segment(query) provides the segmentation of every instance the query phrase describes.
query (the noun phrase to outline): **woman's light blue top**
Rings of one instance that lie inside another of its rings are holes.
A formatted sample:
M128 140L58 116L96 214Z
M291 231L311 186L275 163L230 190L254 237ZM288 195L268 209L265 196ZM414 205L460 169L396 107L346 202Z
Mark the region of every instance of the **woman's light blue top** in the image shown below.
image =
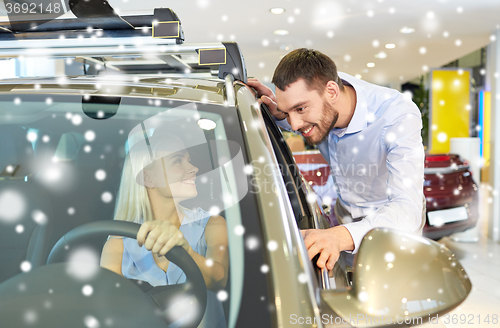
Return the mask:
M147 250L144 246L139 247L136 239L127 238L123 238L124 249L122 261L122 273L124 277L148 282L153 286L158 286L180 284L186 282L186 277L184 273L178 266L170 262L166 273L156 263L151 252ZM207 250L207 246L205 238L205 228L210 218L210 214L199 207L197 210L184 210L185 215L181 223L179 230L183 233L184 237L195 252L205 257ZM204 318L199 327L226 327L225 319L221 303L217 298L215 293L208 291L207 307Z

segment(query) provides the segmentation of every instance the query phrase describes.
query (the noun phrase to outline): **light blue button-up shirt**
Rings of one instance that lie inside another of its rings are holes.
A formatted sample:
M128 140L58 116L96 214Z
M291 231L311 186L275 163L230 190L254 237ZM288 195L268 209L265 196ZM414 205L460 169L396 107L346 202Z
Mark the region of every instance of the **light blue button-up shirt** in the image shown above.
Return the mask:
M424 152L421 136L422 123L420 111L412 101L396 90L374 85L343 73L338 74L345 85L350 85L355 89L357 102L353 116L347 127L342 129L335 128L329 134L327 139L317 146L329 165L340 203L350 212L353 218L366 217L359 221L345 224L353 239L355 246L353 253L357 252L363 236L372 228L385 227L411 233L420 234L424 224L423 208ZM290 125L285 120L277 122L284 128L290 129Z

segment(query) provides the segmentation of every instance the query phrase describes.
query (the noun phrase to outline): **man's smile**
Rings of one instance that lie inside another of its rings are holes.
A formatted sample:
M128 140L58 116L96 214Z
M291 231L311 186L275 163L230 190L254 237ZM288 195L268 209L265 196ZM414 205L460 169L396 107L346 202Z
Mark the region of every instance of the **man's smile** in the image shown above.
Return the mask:
M308 129L301 131L303 136L306 137L307 137L311 136L314 128L314 126L309 127Z

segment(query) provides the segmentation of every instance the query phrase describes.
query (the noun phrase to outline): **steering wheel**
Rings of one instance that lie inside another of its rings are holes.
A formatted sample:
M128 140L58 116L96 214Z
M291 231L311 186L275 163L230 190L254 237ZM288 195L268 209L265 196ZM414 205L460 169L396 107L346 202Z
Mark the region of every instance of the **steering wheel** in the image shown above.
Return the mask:
M207 299L207 288L202 273L194 261L182 247L176 246L169 251L165 256L168 260L181 268L186 276L186 282L182 284L153 287L146 282L141 282L138 286L153 299L158 306L163 309L181 296L194 296L200 310L202 311L194 311L193 315L189 317L189 323L181 327L197 327L203 318L206 309ZM48 257L47 264L63 262L68 254L70 247L88 239L96 237L106 237L110 235L122 236L135 239L141 225L132 222L120 221L112 221L100 221L88 223L78 227L65 234L53 247Z

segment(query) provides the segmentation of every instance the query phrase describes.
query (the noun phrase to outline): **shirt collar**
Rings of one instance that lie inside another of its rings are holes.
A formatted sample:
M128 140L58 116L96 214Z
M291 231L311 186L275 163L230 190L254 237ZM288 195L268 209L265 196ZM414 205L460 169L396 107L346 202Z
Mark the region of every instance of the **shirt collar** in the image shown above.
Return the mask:
M333 129L332 132L340 138L346 134L350 134L358 132L362 130L367 127L367 111L368 113L366 97L362 89L358 83L357 84L357 79L345 73L339 72L339 76L344 84L350 85L355 89L356 95L356 104L355 111L352 118L347 127L342 129L338 128Z

